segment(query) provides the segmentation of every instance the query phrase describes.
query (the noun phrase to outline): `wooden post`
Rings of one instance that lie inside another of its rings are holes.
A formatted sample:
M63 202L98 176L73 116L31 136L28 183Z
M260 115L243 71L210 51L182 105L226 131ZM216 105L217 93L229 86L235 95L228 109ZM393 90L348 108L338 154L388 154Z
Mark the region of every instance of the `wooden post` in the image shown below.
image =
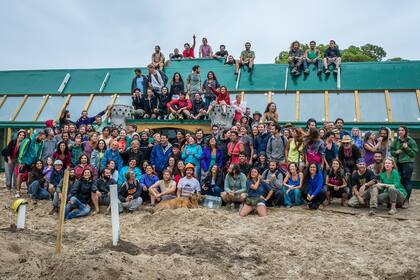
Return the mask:
M418 105L418 106L420 110L420 90L416 90L416 93Z
M244 102L245 98L245 96L244 98L245 92L243 91L241 91L240 95L241 93L241 103Z
M28 98L28 95L25 95L18 106L15 112L12 116L10 120L12 121L16 121L15 120L20 112L22 108L26 102Z
M71 94L70 94L68 95L67 95L63 104L60 109L56 118L56 121L58 121L60 117L61 116L63 111L66 110L67 107L69 103L71 98Z
M327 91L324 92L325 108L325 121L328 121L329 119L329 92Z
M67 197L69 178L69 171L67 168L64 173L63 184L62 191L61 189L62 197L60 204L59 215L57 226L56 243L55 254L59 255L60 253L61 255L62 243L63 230L64 218L65 210Z
M0 109L2 107L5 102L7 98L7 95L4 95L0 101Z
M295 108L295 121L299 121L299 111L300 95L300 91L296 91L296 95Z
M86 103L83 108L83 111L88 111L94 97L94 94L90 94L90 95Z
M360 122L360 115L359 98L359 93L356 89L354 92L355 104L355 108L356 122Z
M270 90L268 93L268 103L271 103L272 101L272 96L273 94Z
M42 102L40 107L36 113L33 119L33 121L37 121L40 115L49 99L50 94L46 94L48 95L44 96L44 100Z
M118 96L119 95L115 94L112 97L110 105L109 103L110 107L107 110L106 114L105 115L105 121L107 121L111 112L110 108L114 105Z
M385 97L386 107L388 122L392 122L393 120L392 112L391 107L390 94L388 90L385 90L384 93Z
M7 128L7 131L6 144L10 142L12 137L12 130L11 128Z

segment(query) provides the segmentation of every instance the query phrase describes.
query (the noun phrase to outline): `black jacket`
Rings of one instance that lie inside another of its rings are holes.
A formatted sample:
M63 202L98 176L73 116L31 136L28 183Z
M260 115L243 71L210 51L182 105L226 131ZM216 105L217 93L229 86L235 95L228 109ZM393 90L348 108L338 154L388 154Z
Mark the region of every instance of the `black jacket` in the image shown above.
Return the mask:
M193 115L194 116L198 115L201 109L205 109L205 103L200 99L201 100L197 102L196 100L192 100L191 102L192 104L192 108L191 112Z
M94 193L98 190L95 181L87 181L83 179L79 180L75 180L77 181L73 184L70 192L71 196L75 196L77 198L84 204L90 204L91 200L91 196L93 192Z
M222 189L224 189L224 179L223 175L221 171L218 171L217 175L216 176L215 184ZM211 171L209 171L203 181L203 185L207 186L205 187L210 187L211 185L212 179L212 175Z
M142 96L132 96L132 106L133 106L135 110L142 109L144 110L144 100Z
M118 197L121 202L126 202L126 198L130 195L132 195L134 199L135 199L141 196L142 189L139 182L137 180L132 184L129 183L125 181L119 190Z
M168 94L164 96L161 94L159 94L158 97L159 102L158 103L158 109L161 110L167 110L167 103L171 101L172 99L172 94Z
M158 100L156 96L151 96L153 97L149 100L146 96L143 100L143 105L145 112L145 113L149 115L154 114L154 112L153 110L158 108Z
M120 154L123 159L123 166L127 166L128 164L131 159L135 158L137 162L137 166L140 167L143 160L149 158L145 158L141 149L139 148L140 149L136 152L131 148L130 148L125 151L121 153Z
M101 194L107 195L109 193L110 189L110 185L117 184L117 183L114 179L110 178L110 179L105 181L103 178L98 178L96 181L96 185L97 189L101 192Z
M13 153L13 151L16 145L17 141L17 139L12 139L7 145L1 152L1 154L4 158L7 163L7 157L9 156L11 157Z

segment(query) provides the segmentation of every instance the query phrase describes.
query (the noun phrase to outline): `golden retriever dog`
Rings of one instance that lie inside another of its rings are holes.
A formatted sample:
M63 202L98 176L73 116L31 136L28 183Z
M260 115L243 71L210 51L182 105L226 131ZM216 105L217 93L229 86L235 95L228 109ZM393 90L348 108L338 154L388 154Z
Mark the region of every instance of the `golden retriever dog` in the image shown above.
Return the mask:
M162 201L156 205L155 210L156 211L160 211L166 209L188 208L190 209L193 208L198 208L199 204L202 200L202 195L199 193L192 193L187 197L183 197L175 198L170 200Z

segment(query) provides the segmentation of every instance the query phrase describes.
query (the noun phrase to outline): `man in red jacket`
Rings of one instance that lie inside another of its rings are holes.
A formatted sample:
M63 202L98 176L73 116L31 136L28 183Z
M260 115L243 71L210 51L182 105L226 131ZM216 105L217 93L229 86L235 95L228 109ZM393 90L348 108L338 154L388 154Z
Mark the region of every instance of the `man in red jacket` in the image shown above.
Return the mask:
M191 101L185 98L185 94L184 92L180 92L179 97L180 98L176 100L172 100L172 101L167 103L167 107L170 112L169 117L169 119L173 120L174 119L180 119L189 118L191 115L190 111L192 107Z

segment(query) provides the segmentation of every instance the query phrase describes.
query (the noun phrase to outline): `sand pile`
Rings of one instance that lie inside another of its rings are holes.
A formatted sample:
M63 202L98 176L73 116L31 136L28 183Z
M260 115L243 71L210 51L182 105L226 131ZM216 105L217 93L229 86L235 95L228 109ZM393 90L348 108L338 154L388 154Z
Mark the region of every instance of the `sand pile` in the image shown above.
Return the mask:
M111 224L109 215L101 214L65 222L63 253L61 257L54 257L56 216L47 216L51 206L47 201L29 205L26 228L23 232L11 232L8 225L16 220L5 207L12 195L4 189L4 183L0 188L0 279L224 279L420 279L420 235L419 206L414 203L412 208L405 212L401 211L399 218L409 218L404 220L367 216L367 211L351 211L337 207L330 209L354 213L345 214L328 211L309 211L299 208L270 210L268 218L262 219L255 216L240 219L237 213L228 210L188 209L169 210L153 214L144 210L120 216L122 241L118 247L111 246ZM416 197L420 198L420 193L415 193Z

